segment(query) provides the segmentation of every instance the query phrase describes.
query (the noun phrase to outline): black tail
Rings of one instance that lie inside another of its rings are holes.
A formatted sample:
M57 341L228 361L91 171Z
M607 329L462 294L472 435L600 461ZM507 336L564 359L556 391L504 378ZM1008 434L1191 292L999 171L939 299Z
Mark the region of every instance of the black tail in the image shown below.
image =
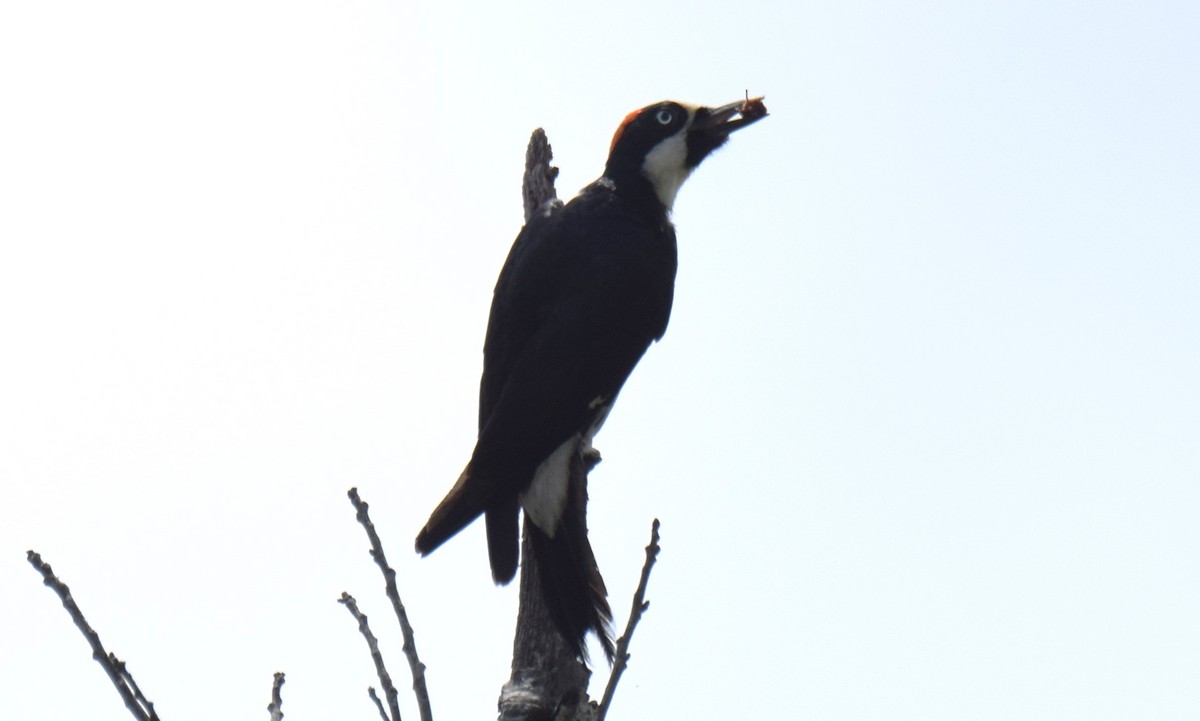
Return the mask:
M580 658L586 659L585 637L589 631L594 631L611 666L615 655L611 628L612 614L607 598L607 591L588 538L586 520L586 480L581 459L577 455L572 465L572 476L569 495L563 515L554 536L550 537L533 523L526 522L525 527L539 572L542 591L548 611L564 638L575 647Z
M416 550L423 556L430 553L473 521L485 511L483 505L472 497L478 495L470 492L471 470L469 465L461 475L453 488L434 510L426 524L418 534L415 544Z
M513 498L500 506L486 511L485 516L489 556L494 582L500 585L507 584L514 578L518 565L520 536L519 527L519 505L517 499Z

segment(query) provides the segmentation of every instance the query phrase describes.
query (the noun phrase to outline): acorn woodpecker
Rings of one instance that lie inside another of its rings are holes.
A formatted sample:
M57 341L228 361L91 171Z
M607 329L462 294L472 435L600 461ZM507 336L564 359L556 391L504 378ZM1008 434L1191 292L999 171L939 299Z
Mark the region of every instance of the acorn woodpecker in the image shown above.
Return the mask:
M463 473L416 538L416 551L427 555L482 514L485 518L492 576L501 585L515 576L519 553L518 511L524 510L548 608L562 634L582 657L586 632L595 631L611 662L613 652L607 595L588 541L581 503L568 503L569 477L594 455L591 444L623 385L649 345L664 335L671 310L677 262L675 229L669 217L678 190L690 173L735 131L767 115L760 98L712 108L664 101L628 114L613 137L604 174L567 203L544 209L529 220L514 242L495 287L485 342L476 447Z

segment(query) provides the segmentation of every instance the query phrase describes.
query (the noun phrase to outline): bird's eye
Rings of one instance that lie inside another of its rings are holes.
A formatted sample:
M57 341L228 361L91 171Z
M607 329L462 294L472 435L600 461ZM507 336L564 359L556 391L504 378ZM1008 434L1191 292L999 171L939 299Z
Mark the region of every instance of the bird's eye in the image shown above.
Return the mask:
M661 125L669 125L673 119L673 114L668 110L659 110L656 115L656 119Z

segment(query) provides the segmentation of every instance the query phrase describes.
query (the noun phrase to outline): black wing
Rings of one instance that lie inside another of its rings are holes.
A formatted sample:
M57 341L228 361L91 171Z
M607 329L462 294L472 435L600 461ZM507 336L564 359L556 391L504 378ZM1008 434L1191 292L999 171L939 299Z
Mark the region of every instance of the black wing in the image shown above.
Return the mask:
M597 191L581 195L555 214L531 222L519 236L502 271L495 290L484 351L484 367L480 393L479 438L472 460L473 475L489 478L499 497L513 497L530 482L534 469L558 446L591 424L601 405L611 402L651 342L663 336L669 318L677 263L674 232L669 223L650 225L643 218L624 209L609 192Z
M516 239L496 284L485 343L477 446L465 471L418 536L417 549L425 555L486 511L494 579L501 583L510 581L516 570L518 535L518 496L531 481L536 467L561 444L590 425L603 405L609 405L650 343L664 334L670 313L677 260L674 229L664 217L652 221L623 206L612 192L596 184L554 214L531 219Z

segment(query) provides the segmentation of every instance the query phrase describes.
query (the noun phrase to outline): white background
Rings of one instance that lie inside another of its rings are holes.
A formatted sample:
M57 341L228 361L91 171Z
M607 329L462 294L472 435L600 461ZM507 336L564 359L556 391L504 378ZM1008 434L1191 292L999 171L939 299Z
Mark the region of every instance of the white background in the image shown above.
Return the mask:
M592 476L592 538L622 624L653 516L662 518L664 551L612 718L1011 719L1197 719L1200 710L1200 69L1200 6L1190 2L653 3L113 2L8 3L0 21L0 719L127 719L127 713L59 603L24 559L36 548L65 580L110 649L126 660L164 719L265 719L272 672L287 671L283 707L289 719L376 718L364 689L375 681L365 646L337 595L348 589L373 619L400 687L409 683L378 576L344 491L356 485L372 506L417 631L438 719L491 718L509 662L516 590L492 588L481 529L475 526L424 561L410 552L413 535L466 463L472 444L480 353L492 283L521 221L520 180L528 132L543 125L554 145L565 198L600 173L611 133L627 111L666 98L715 104L763 93L772 116L737 136L685 185L675 209L681 260L674 316L665 340L648 352L597 442L606 459Z

